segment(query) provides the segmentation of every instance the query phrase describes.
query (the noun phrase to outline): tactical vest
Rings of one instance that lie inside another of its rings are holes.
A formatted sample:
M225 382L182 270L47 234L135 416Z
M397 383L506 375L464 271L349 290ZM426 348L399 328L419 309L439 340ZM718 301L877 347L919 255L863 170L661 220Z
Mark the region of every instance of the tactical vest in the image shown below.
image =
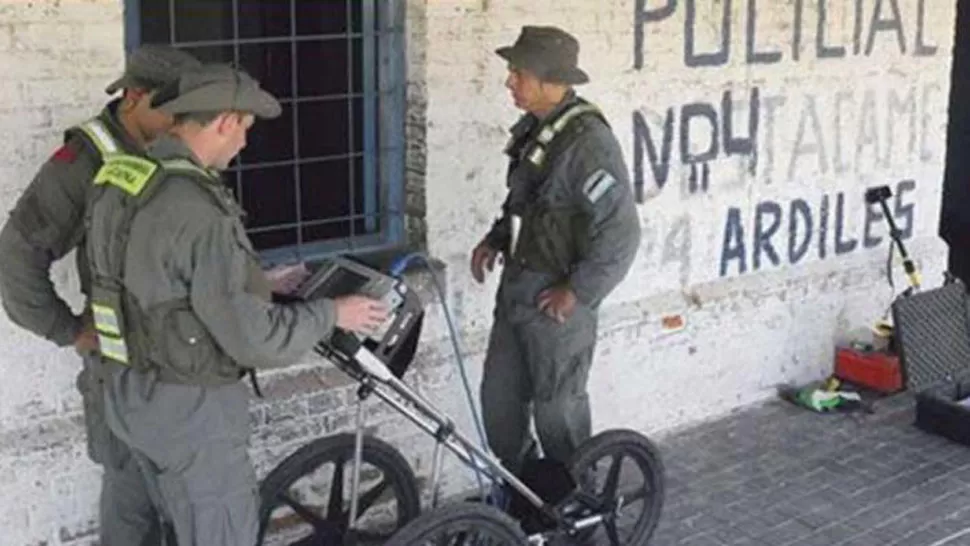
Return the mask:
M588 215L581 207L571 201L554 202L537 198L547 183L552 167L562 154L580 135L584 128L584 118L593 117L609 125L599 108L578 97L573 103L551 118L536 126L534 118L524 117L512 130L513 134L505 151L510 156L509 175L509 198L507 202L506 217L510 221L513 216L521 220L521 228L512 227L513 239L507 242L506 255L524 268L561 278L568 277L574 265L585 255L588 244Z
M122 140L117 138L110 128L111 121L109 118L110 114L106 108L97 116L77 126L67 129L64 133L64 144L74 137L78 137L98 158L99 168L104 162L105 158L125 152L126 147ZM78 272L81 292L86 295L90 294L90 282L89 265L87 261L87 254L79 248L76 253L75 260ZM80 244L83 249L83 235Z
M125 146L114 136L109 128L109 114L106 110L97 116L79 125L66 130L64 134L64 142L75 136L79 136L102 160L106 157L126 152Z
M141 157L122 154L108 157L95 178L87 222L89 239L86 246L92 274L90 301L102 355L106 361L143 371L155 371L162 382L210 386L226 385L238 381L247 371L238 366L221 348L193 310L188 297L177 298L145 308L125 286L125 267L130 229L136 214L164 188L166 179L174 176L191 179L226 216L238 216L243 212L229 194L216 173L207 171L184 159L157 161ZM255 259L251 257L246 290L269 302L270 288ZM96 219L91 213L98 208Z

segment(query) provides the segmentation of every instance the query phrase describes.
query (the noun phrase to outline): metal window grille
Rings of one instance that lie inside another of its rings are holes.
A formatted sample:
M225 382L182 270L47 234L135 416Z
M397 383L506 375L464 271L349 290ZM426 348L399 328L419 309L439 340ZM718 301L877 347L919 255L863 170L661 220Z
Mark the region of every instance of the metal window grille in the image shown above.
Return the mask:
M126 0L126 45L129 50L143 43L169 43L192 53L204 61L233 63L249 72L280 99L284 112L277 120L259 120L250 132L248 145L225 173L226 180L247 213L247 232L266 261L310 260L334 253L378 250L400 244L404 241L404 113L403 6L401 0Z

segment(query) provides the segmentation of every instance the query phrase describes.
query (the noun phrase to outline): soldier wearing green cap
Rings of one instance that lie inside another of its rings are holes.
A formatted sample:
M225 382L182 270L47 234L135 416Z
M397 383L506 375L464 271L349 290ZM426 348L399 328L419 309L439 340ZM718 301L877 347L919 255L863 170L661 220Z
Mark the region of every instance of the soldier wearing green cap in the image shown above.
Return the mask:
M114 437L104 422L102 386L96 370L96 340L88 312L76 315L58 295L50 279L51 265L75 249L82 248L87 195L96 172L106 158L118 153L139 154L148 142L172 126L172 116L150 107L151 97L158 88L175 80L186 69L201 64L193 56L169 47L148 45L135 50L127 59L123 75L105 89L108 94L124 91L121 96L110 101L98 115L66 131L62 143L41 167L16 204L0 233L0 294L5 312L12 322L60 347L73 346L82 356L84 364L76 382L82 396L89 457L104 468L100 501L101 543L105 545L156 545L162 543L159 516L126 447ZM83 294L90 295L85 253L76 252L77 268Z
M102 354L107 367L106 412L109 426L142 461L146 479L161 492L163 511L172 520L179 545L234 546L255 545L258 531L257 480L248 453L249 425L249 393L242 378L251 369L283 366L295 362L336 327L364 333L376 329L388 314L381 302L358 296L283 304L276 304L241 221L241 210L218 175L246 145L246 134L257 118L275 118L281 113L279 102L246 73L224 65L208 65L184 75L178 83L159 91L153 104L176 119L171 133L152 143L146 158L121 157L105 164L95 179L97 190L91 201L87 247L92 273L92 306Z
M514 45L500 48L495 52L509 63L506 84L517 107L525 112L511 129L511 138L505 151L510 159L507 181L508 193L499 219L472 252L471 267L476 281L483 282L486 269L492 270L499 253L505 257L494 313L494 323L484 365L481 393L486 433L493 452L515 472L536 449L535 440L529 438L529 419L533 419L544 456L567 464L579 444L590 436L591 418L586 385L597 338L597 314L602 300L625 278L639 248L641 230L621 149L605 118L595 106L577 95L572 86L588 82L588 75L577 66L579 47L576 38L556 27L525 26Z

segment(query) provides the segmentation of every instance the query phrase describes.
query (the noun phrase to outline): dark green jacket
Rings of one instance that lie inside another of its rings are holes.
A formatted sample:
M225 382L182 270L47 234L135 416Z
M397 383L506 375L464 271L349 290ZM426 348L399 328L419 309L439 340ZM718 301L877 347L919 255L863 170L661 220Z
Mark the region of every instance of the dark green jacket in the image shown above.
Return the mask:
M522 226L516 237L516 253L508 258L509 266L537 271L550 277L550 283L568 283L582 304L595 308L627 275L640 245L641 227L621 149L608 124L600 116L588 114L575 117L541 154L544 159L544 169L537 170L528 160L535 151L529 146L568 108L587 103L570 91L562 103L542 121L529 114L522 117L512 129L513 136L507 151L511 156L508 180L509 193L503 205L503 213L485 239L490 245L508 253L513 234L512 215L522 217ZM527 290L524 297L533 298L535 290ZM515 276L505 276L511 282Z
M268 368L294 363L331 332L337 319L333 300L320 300L282 305L273 303L257 257L241 222L242 211L218 176L206 176L192 152L177 138L164 135L149 147L146 156L162 163L178 161L192 168L156 176L154 191L134 215L125 244L117 219L124 202L122 191L110 186L92 203L88 242L92 271L92 291L97 291L102 276L123 259L124 268L123 285L128 297L126 325L140 341L129 339L130 344L146 343L143 360L132 365L157 369L162 380L199 385L218 385L238 381L244 369Z
M16 203L0 233L0 295L4 309L12 322L60 346L71 345L81 327L81 320L56 292L50 277L52 264L82 244L84 232L83 220L86 209L85 197L95 174L101 165L101 148L106 147L130 153L138 153L139 147L127 134L116 118L117 100L108 104L97 117L66 132L64 144L47 159ZM88 285L86 261L83 252L77 252L77 262L82 291L86 294Z

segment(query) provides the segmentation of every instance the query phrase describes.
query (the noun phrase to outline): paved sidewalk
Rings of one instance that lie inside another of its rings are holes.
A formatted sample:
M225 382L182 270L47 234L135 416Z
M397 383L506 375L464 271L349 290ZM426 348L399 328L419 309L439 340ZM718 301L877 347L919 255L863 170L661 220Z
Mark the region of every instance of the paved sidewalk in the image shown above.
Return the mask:
M922 432L912 426L913 401L905 394L875 402L875 414L819 415L780 401L745 411L665 439L660 445L667 470L667 493L663 517L650 546L875 546L894 545L917 546L970 545L970 449Z

